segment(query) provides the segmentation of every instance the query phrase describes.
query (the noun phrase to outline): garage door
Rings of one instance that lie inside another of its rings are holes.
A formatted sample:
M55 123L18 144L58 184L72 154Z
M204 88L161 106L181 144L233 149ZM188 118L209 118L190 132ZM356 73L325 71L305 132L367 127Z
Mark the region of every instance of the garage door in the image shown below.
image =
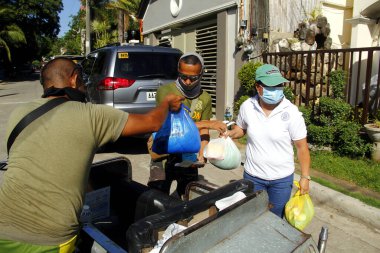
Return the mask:
M201 84L203 89L207 91L212 97L212 101L213 111L215 110L217 97L216 96L216 91L217 61L217 27L216 23L206 27L196 28L196 51L204 58L205 68L205 72L202 79Z

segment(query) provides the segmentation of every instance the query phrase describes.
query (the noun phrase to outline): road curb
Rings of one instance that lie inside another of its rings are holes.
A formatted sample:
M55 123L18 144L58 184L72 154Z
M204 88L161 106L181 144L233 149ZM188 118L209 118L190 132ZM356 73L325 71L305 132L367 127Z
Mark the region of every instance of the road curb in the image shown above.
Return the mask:
M367 205L360 201L356 199L336 191L312 181L311 180L310 187L310 195L314 203L320 206L327 206L333 208L346 214L352 217L359 219L363 222L380 230L380 209ZM295 173L295 179L299 181L299 175Z

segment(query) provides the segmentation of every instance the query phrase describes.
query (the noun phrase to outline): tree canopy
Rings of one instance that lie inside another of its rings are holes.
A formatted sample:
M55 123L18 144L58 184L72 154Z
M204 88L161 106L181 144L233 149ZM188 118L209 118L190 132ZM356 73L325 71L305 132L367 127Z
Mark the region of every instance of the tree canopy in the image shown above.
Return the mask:
M42 56L50 56L60 54L63 47L66 51L66 54L83 54L84 48L85 19L86 15L84 8L79 9L77 14L72 16L69 25L69 30L60 39L58 36L60 29L59 23L60 19L59 15L63 8L62 0L0 0L0 51L1 61L6 65L11 66L18 65L35 60L41 60ZM138 24L134 17L141 0L88 0L91 7L92 45L96 47L117 41L117 31L120 39L128 29L138 29ZM82 6L86 6L86 0L71 0L74 1L80 1ZM124 20L118 24L118 17L121 13Z
M0 7L12 10L11 14L0 17L0 27L3 32L6 25L13 24L13 28L19 33L18 37L20 38L21 34L24 34L25 43L21 46L18 44L9 43L8 46L12 62L8 62L8 64L17 65L37 59L38 59L43 55L50 51L52 40L57 37L59 30L59 14L63 9L63 5L61 0L0 0Z
M4 61L3 57L6 55L6 58L10 63L12 60L10 46L17 47L22 44L26 44L25 36L23 32L20 27L16 24L14 22L11 18L16 14L13 9L7 6L0 6L0 22L2 25L0 29L0 49L3 48L3 50L0 50L1 60Z

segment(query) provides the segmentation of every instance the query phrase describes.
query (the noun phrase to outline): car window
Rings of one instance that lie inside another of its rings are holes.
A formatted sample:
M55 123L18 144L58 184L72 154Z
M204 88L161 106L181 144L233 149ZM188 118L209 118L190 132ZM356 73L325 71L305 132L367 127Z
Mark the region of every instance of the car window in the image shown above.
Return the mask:
M115 77L127 78L140 79L163 78L170 79L176 79L178 74L177 73L177 64L181 54L162 53L144 52L119 52L116 58Z
M93 56L88 56L86 59L81 62L81 65L83 69L83 73L88 76L91 74L91 71L96 58Z
M106 70L104 70L104 66L106 58L106 52L102 51L104 52L99 52L96 58L95 62L93 66L92 73L95 75L104 75L107 73L102 73Z

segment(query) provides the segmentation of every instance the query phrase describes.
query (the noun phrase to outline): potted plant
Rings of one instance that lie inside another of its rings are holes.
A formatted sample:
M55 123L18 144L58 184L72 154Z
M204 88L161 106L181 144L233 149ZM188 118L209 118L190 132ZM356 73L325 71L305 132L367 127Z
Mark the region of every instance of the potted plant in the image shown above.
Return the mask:
M365 130L370 139L372 140L373 144L373 148L371 154L372 161L373 160L379 162L380 162L380 120L376 120L372 123L369 123L364 125Z
M374 122L365 124L364 127L370 139L374 142L380 142L380 121L379 119L375 119Z

